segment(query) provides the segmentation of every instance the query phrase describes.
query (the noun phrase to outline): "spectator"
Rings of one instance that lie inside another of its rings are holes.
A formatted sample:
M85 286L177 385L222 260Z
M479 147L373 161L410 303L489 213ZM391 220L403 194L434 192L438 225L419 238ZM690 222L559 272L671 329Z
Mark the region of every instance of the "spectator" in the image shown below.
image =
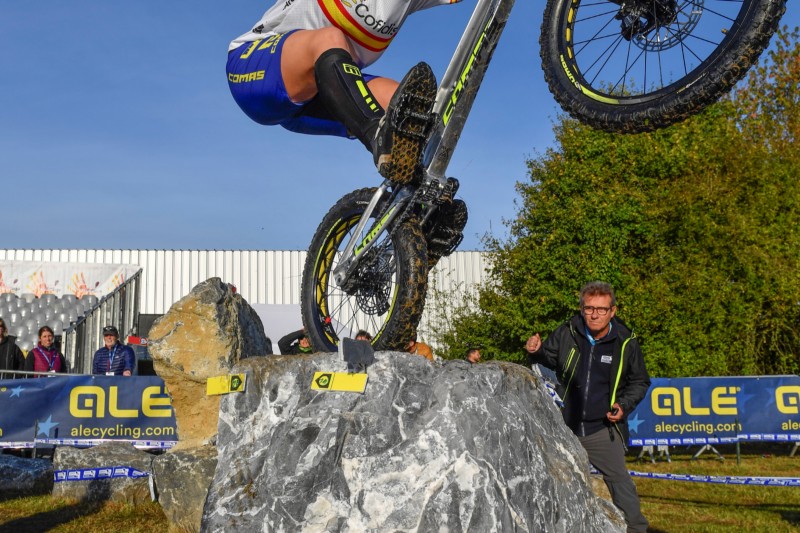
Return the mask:
M415 340L410 340L406 346L406 351L409 353L419 355L424 357L430 361L434 361L432 350L429 345L419 342Z
M360 330L356 333L355 340L364 340L370 342L371 342L372 338L372 335L364 329Z
M555 330L543 344L538 333L528 339L526 346L530 363L540 363L556 372L561 384L559 392L564 401L562 414L566 423L576 435L588 454L589 461L601 472L615 505L622 510L626 520L628 532L646 532L649 523L641 512L640 503L636 488L626 468L625 457L627 434L627 416L645 396L651 383L636 336L619 320L615 318L616 302L612 286L602 282L592 282L585 285L580 292L580 312Z
M65 373L67 369L66 362L63 355L57 350L54 344L55 335L52 329L48 326L43 326L38 331L38 337L39 341L36 347L33 348L25 359L25 371L57 373Z
M25 358L21 350L16 344L16 337L8 335L6 324L2 318L0 318L0 372L5 370L14 371L24 370ZM3 380L14 376L3 376Z
M97 350L93 359L93 374L98 375L113 375L132 376L135 369L136 363L136 358L132 348L119 342L119 334L117 328L113 326L107 326L103 328L103 338L104 346Z
M465 358L469 363L474 364L480 362L481 356L480 349L473 347L466 350Z
M288 334L279 340L278 344L281 354L286 355L290 355L309 354L313 353L313 349L304 329L302 329Z

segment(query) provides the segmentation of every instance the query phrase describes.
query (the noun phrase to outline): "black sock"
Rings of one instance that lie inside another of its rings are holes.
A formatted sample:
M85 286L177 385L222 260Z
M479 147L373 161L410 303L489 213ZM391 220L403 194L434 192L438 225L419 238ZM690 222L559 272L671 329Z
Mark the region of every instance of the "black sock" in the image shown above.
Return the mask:
M371 151L374 137L379 125L380 118L386 113L374 97L355 62L346 50L336 48L324 52L317 60L314 67L319 98L331 114Z

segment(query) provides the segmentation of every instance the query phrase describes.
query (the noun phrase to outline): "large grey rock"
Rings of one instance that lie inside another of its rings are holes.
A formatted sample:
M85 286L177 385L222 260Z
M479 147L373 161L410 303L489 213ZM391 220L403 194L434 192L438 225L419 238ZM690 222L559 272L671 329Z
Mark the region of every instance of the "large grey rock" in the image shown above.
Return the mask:
M179 439L178 448L197 448L209 443L216 432L219 397L205 395L207 378L227 374L232 366L241 359L271 353L271 344L265 335L260 318L250 305L226 283L217 278L211 278L195 286L188 294L173 305L167 313L156 321L149 333L149 350L153 358L155 371L165 382L172 399Z
M32 495L50 494L53 486L53 466L49 460L41 459L22 458L3 454L0 458L0 500Z
M170 523L170 532L183 532L194 533L200 530L203 508L211 481L217 464L217 449L213 446L207 446L199 449L175 451L153 458L153 476L159 502Z
M92 469L110 467L131 467L142 472L151 473L153 456L145 452L138 450L128 443L105 443L91 448L82 449L67 447L57 447L53 459L54 471ZM84 501L113 501L138 505L150 500L149 478L147 476L136 478L124 477L58 482L53 485L53 496Z
M369 381L365 395L310 391L313 373L318 370L344 370L337 354L243 360L236 369L248 372L247 392L227 395L222 401L218 437L219 461L204 509L203 531L513 531L602 532L625 531L621 515L591 491L587 458L578 441L565 426L555 405L531 371L518 365L495 363L472 365L458 360L440 366L407 354L379 352L377 362L368 369Z

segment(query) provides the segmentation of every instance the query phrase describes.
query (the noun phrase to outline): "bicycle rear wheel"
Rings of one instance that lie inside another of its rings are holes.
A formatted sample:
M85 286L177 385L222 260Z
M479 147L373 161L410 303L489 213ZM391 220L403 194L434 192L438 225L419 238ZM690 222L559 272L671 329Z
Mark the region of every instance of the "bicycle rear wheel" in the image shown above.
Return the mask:
M785 9L786 0L584 0L548 0L540 40L542 65L547 83L559 104L574 117L595 128L613 132L632 133L652 130L678 122L699 111L729 91L745 74L768 44Z
M418 221L411 218L397 225L392 231L380 234L361 260L357 271L344 287L337 284L333 275L345 247L350 240L376 188L356 190L342 198L327 213L313 237L304 268L301 296L301 311L305 329L315 349L319 351L336 351L341 338L354 337L358 329L364 329L373 335L372 344L377 349L402 350L408 341L416 338L416 330L423 311L427 286L427 266L426 243ZM368 223L364 231L371 229Z

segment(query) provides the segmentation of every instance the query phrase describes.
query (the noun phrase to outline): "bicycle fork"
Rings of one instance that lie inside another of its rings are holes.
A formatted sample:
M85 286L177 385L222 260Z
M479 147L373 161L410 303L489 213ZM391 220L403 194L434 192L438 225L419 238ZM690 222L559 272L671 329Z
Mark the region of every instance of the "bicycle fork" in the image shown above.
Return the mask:
M376 190L357 225L351 238L342 254L338 265L333 272L333 280L346 291L347 284L358 267L359 261L385 231L390 231L396 218L404 212L407 205L414 195L410 187L402 187L397 190L387 208L376 219L369 231L364 236L364 229L384 196L392 184L388 179Z

